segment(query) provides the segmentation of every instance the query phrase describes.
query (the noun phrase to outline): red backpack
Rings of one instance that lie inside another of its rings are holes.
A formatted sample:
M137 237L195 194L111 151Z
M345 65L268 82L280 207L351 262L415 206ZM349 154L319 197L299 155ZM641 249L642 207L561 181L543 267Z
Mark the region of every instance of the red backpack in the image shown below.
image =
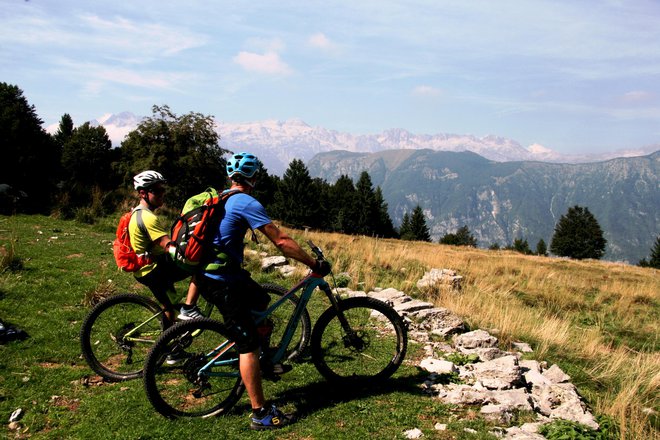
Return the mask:
M113 243L113 252L116 263L120 270L126 272L135 272L153 261L149 253L138 255L131 245L128 227L133 213L135 213L138 226L141 232L149 236L145 225L142 219L142 213L140 208L138 207L122 215L119 222L116 233L116 237Z
M180 216L174 221L171 230L170 254L178 266L189 272L193 273L200 267L200 263L209 257L210 243L216 232L220 221L224 215L224 206L227 198L240 191L236 190L220 194L213 188L208 188L207 190L188 199L183 208Z

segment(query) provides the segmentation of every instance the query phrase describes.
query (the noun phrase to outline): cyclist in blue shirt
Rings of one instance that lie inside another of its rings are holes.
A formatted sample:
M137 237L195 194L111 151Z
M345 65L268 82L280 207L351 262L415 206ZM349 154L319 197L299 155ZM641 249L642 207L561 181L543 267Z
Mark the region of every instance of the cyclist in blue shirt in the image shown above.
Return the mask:
M264 375L281 374L290 370L290 366L278 365L260 365L259 356L261 347L264 341L263 329L257 329L250 310L265 310L270 300L269 296L241 265L243 261L244 239L248 229L261 231L286 257L292 258L308 266L318 275L328 275L331 266L325 261L316 260L304 251L295 241L272 222L261 203L250 195L256 183L256 176L261 167L260 161L252 154L243 152L233 155L227 163L227 174L231 181L229 192L235 192L226 200L225 213L213 241L215 258L204 270L198 281L201 293L210 301L217 305L231 331L239 354L239 369L252 406L251 429L260 430L279 428L290 424L293 420L292 415L284 414L273 405L266 405L262 384L262 369Z

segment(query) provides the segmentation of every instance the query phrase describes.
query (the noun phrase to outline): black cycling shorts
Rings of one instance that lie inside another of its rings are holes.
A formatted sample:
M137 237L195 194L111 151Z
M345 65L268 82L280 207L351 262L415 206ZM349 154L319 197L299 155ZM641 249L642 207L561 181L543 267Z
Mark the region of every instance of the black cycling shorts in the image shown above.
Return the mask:
M173 305L169 298L168 292L175 292L174 283L184 279L191 275L180 268L169 258L160 258L157 263L154 269L144 276L136 279L136 280L150 289L156 299L167 308L171 309Z
M236 347L239 353L248 353L252 352L260 347L260 340L251 310L262 311L266 309L270 300L268 293L255 281L251 278L249 272L241 270L230 277L230 281L221 281L202 276L198 276L198 285L202 295L208 301L216 305L222 314L224 322L231 334L227 335L236 342Z

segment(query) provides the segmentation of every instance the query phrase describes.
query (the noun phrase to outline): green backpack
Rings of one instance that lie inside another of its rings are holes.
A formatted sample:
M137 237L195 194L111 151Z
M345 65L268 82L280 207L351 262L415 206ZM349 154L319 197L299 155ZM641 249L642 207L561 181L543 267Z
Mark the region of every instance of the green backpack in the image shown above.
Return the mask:
M188 272L193 273L201 269L206 269L205 264L209 259L218 257L212 253L212 241L220 222L224 215L224 208L226 200L232 195L241 191L235 190L220 194L213 188L209 187L203 192L189 198L186 202L179 217L175 220L171 228L170 254L177 265ZM230 263L226 254L227 260L226 264Z

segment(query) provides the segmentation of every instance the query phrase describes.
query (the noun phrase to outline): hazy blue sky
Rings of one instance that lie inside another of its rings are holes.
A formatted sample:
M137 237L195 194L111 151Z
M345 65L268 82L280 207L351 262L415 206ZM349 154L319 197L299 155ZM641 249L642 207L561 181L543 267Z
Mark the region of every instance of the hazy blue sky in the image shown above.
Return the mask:
M481 136L490 134L512 138L526 146L535 143L566 153L584 153L638 147L660 142L660 1L631 0L473 1L418 0L286 1L197 1L0 0L0 81L19 86L46 125L57 123L64 112L70 114L77 125L107 113L126 111L150 116L152 104L168 104L177 115L193 111L209 114L225 122L299 118L314 126L359 134L378 133L390 128L403 128L418 134L454 133Z

